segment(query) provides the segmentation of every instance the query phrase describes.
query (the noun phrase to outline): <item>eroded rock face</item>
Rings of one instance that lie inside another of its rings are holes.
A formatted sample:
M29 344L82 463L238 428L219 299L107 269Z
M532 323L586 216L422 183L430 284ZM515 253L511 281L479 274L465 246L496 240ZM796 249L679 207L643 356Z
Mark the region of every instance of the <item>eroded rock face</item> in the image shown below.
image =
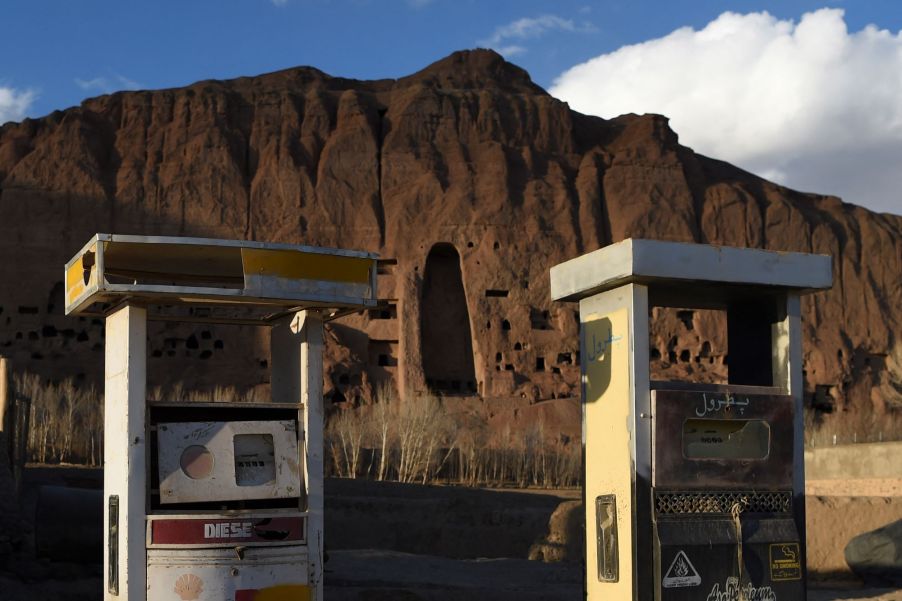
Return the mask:
M490 51L459 52L400 80L359 81L336 78L306 67L251 78L201 82L182 89L120 93L87 100L79 107L0 127L0 353L12 355L18 366L53 377L72 376L95 382L101 380L102 328L99 320L63 318L62 266L94 232L238 238L367 249L393 260L383 266L379 293L391 306L343 319L328 335L326 390L340 399L369 398L380 381L395 380L405 394L427 389L533 402L578 394L577 307L549 302L548 268L555 264L629 236L831 254L834 262L835 288L803 300L806 393L841 407L882 411L891 403L902 403L902 311L902 217L876 214L835 198L794 192L681 146L665 117L626 115L610 120L580 115L533 84L527 73ZM149 346L151 386L182 381L197 387L226 384L265 385L268 364L266 335L249 328L152 325ZM684 375L692 371L711 382L723 377L728 350L714 316L669 312L652 331L656 373ZM442 317L469 324L469 335L432 340L448 329Z

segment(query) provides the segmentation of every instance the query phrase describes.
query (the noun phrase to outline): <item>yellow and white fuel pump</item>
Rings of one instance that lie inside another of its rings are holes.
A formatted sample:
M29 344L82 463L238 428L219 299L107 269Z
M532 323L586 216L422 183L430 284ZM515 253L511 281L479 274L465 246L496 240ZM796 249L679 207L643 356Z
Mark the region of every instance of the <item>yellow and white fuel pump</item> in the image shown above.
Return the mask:
M323 431L322 372L323 321L344 311L376 305L376 257L369 253L291 245L206 239L96 234L65 267L67 314L104 316L106 329L104 435L105 600L190 601L321 600L323 567ZM264 325L271 328L271 401L263 403L148 401L146 393L147 319Z
M583 421L586 593L591 601L769 601L805 599L805 535L800 294L832 286L831 259L826 256L646 240L628 239L551 268L552 299L579 302ZM725 310L729 359L726 385L650 379L649 330L651 306Z

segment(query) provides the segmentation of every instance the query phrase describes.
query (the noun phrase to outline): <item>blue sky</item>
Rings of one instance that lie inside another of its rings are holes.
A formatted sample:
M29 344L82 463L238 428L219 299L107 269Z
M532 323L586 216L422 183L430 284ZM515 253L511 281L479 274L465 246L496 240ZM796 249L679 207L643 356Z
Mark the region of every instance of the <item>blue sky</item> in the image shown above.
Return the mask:
M894 37L902 28L902 3L894 1L796 1L769 2L694 0L539 1L413 0L160 0L152 2L104 2L88 0L25 0L7 3L0 13L6 23L0 46L0 121L39 116L80 103L82 99L120 89L150 89L181 86L204 79L253 75L300 65L311 65L333 75L365 79L405 76L458 49L492 46L529 71L535 81L585 112L624 111L619 107L595 106L574 91L572 99L559 78L567 72L576 90L579 77L570 70L597 57L609 56L604 72L609 76L623 73L617 51L638 44L653 59L661 54L650 41L663 40L681 27L700 32L728 11L743 15L767 11L773 20L762 27L781 31L781 23L799 24L805 14L828 8L842 9L828 14L844 23L850 40L870 24ZM677 132L698 151L745 164L757 172L814 191L850 194L828 181L821 185L794 181L792 161L775 165L755 163L755 156L723 156L721 148L693 135L690 119L671 115ZM661 112L657 107L680 109L663 101L640 107L645 96L620 99L638 111ZM601 96L619 81L595 81L588 75L581 81ZM902 214L902 203L890 199L876 208ZM848 201L874 205L864 192ZM681 47L689 60L696 60L692 44ZM762 33L755 43L775 43ZM886 158L883 139L875 152ZM874 67L892 69L896 64L888 62ZM792 147L789 152L805 152L804 148ZM645 77L660 77L651 69ZM897 148L902 153L902 132ZM676 125L686 123L683 133Z

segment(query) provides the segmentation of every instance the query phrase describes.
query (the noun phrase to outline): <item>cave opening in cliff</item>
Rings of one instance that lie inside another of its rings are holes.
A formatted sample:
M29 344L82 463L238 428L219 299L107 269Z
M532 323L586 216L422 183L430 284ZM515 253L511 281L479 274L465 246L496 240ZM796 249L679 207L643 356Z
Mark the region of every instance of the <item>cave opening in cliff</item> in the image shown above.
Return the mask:
M723 384L734 383L735 374L731 374L726 359L730 348L727 329L728 313L725 308L713 308L653 306L649 313L649 357L652 380L693 382L709 384Z
M651 379L656 380L772 387L776 385L772 336L775 327L783 318L774 299L766 295L743 294L709 303L704 307L692 306L652 305L649 315L649 352Z
M475 389L475 374L470 321L463 281L459 254L452 244L440 243L433 246L427 257L422 290L421 317L421 343L423 367L427 385L434 391L449 394L472 393Z

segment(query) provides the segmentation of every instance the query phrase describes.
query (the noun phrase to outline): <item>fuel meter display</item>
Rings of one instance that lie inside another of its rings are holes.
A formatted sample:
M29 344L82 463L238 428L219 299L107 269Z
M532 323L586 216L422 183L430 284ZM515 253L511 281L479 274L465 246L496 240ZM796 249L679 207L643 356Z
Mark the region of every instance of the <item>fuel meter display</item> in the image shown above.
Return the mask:
M755 460L765 459L769 455L770 441L770 428L767 422L759 419L688 419L683 423L682 442L683 456L689 459L722 459Z

